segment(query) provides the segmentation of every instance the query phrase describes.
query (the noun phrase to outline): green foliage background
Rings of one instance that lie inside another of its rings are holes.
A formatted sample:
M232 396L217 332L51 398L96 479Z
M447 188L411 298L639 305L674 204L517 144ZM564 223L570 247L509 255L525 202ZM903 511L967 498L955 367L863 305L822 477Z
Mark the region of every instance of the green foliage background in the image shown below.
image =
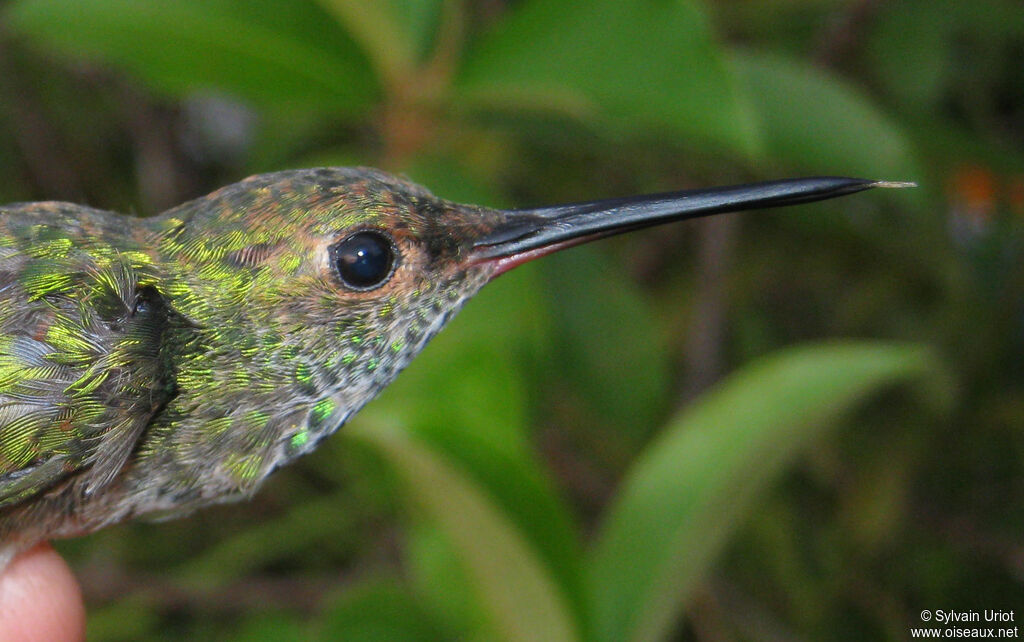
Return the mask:
M1024 14L1016 1L664 0L14 0L0 12L0 196L3 201L62 199L148 215L249 174L301 166L366 164L404 173L447 198L499 206L531 205L801 174L845 174L921 183L919 190L872 194L789 210L714 219L639 233L551 257L502 277L482 293L389 390L314 455L275 476L255 499L164 525L125 525L59 546L75 565L90 605L90 639L561 640L906 639L921 609L1024 609L1024 66Z

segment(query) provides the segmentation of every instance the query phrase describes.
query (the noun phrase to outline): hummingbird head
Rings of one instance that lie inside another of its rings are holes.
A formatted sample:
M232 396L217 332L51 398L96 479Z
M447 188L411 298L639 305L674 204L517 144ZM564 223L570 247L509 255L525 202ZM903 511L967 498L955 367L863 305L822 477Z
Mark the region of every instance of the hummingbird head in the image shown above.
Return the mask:
M162 291L173 308L190 322L200 338L190 350L177 350L177 379L180 392L204 390L189 414L215 416L268 408L278 417L286 452L273 460L288 460L311 449L392 380L471 295L475 294L501 268L495 261L478 259L475 242L496 228L502 217L499 211L448 202L409 182L373 169L322 168L256 176L169 211L154 221L161 260L170 275Z
M492 278L525 261L581 242L665 222L734 210L776 206L827 198L880 185L873 181L833 178L803 179L599 201L524 210L496 210L444 201L418 185L376 170L361 168L320 168L256 176L170 211L154 221L160 254L170 276L164 293L173 307L193 324L201 337L177 366L179 388L217 392L197 401L205 412L190 411L193 416L268 411L284 452L271 458L279 464L311 449L392 380L470 297Z

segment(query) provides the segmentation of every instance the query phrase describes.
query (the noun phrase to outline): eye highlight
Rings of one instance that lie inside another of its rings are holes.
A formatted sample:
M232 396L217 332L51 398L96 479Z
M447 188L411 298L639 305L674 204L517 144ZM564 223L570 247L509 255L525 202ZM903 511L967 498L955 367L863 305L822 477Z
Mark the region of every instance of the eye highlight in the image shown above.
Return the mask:
M330 246L330 257L332 265L344 285L354 290L362 291L375 289L388 281L393 272L396 261L396 251L390 239L383 234L375 231L359 231Z

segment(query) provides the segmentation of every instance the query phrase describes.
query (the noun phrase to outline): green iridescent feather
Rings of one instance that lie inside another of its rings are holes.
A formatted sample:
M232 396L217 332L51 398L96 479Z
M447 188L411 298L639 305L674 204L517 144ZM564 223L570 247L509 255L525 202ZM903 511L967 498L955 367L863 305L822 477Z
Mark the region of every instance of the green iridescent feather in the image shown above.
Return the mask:
M4 241L0 251L0 430L0 508L20 502L84 468L83 480L88 493L105 485L122 469L139 435L157 409L171 397L167 369L159 353L169 314L157 304L145 301L154 281L152 258L131 242L131 235L118 234L118 247L104 241L111 231L104 213L54 203L8 207L0 224Z

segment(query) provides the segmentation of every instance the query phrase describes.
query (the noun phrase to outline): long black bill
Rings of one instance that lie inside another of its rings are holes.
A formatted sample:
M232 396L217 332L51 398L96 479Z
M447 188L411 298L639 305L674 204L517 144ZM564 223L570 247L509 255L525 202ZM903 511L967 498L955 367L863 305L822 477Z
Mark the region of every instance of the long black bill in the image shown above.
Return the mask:
M909 187L915 184L836 177L815 177L783 180L743 185L672 192L578 203L530 209L504 211L505 221L475 242L473 253L479 260L495 260L517 264L561 248L602 237L669 222L734 211L784 206L829 199L876 187Z

